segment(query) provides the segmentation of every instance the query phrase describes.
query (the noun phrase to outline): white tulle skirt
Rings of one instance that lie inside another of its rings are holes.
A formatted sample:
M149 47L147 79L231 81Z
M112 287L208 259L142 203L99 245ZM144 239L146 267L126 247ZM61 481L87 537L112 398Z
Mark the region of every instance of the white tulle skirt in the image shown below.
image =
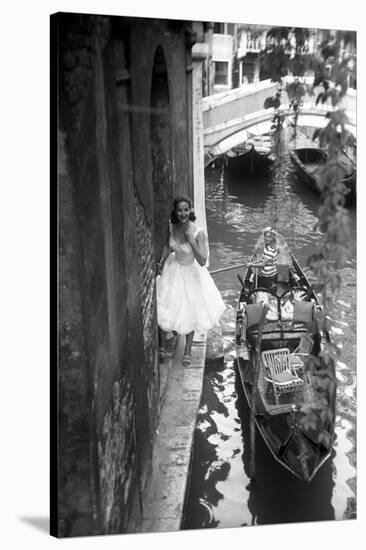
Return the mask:
M193 331L200 332L211 328L219 324L220 317L225 312L225 305L217 288L212 278L205 267L200 266L195 260L193 264L186 265L179 263L175 257L175 253L171 253L165 262L162 274L157 277L157 304L158 324L161 329L168 332L173 330L182 335L187 334Z

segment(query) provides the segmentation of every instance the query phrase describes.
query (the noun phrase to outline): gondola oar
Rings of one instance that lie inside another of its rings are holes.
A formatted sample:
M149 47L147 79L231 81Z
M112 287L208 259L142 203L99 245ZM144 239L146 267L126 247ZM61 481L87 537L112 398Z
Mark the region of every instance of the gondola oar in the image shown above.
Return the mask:
M248 263L249 262L241 264L240 264L223 268L220 268L215 270L209 271L210 275L234 269L238 269L243 267L247 267Z
M244 282L242 278L238 273L237 276L237 277L243 289L245 283Z
M249 470L251 483L255 485L255 426L256 404L256 398L259 375L261 364L261 349L262 333L268 308L268 305L264 304L263 307L258 327L258 334L255 349L255 359L254 363L255 369L253 379L253 383L251 396L250 419L250 466Z

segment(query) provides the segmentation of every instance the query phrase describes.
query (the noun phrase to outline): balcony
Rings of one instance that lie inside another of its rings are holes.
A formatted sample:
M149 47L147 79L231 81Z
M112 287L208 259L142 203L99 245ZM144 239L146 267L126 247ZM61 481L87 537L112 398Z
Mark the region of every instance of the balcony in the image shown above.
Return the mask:
M266 38L265 34L257 35L243 31L240 35L239 45L238 52L238 57L241 58L245 57L249 53L259 53L264 47L266 42Z

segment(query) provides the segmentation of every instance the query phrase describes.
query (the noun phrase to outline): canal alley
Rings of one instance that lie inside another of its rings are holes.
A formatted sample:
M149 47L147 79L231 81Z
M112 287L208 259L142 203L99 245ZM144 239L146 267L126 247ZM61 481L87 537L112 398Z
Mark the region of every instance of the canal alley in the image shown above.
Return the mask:
M355 517L355 401L356 373L355 343L356 259L355 210L350 210L352 229L351 256L339 274L343 282L332 324L333 337L344 348L336 369L339 380L337 428L333 457L307 488L300 488L282 472L277 472L259 442L257 490L248 489L247 456L247 411L237 382L233 342L236 302L240 288L235 271L214 275L219 292L203 267L207 259L204 233L208 233L210 270L248 261L263 224L273 224L282 232L304 268L322 236L316 227L320 198L297 181L287 155L282 159L279 149L268 151L274 120L279 128L289 128L296 119L296 130L334 128L333 141L355 148L356 119L355 60L355 34L311 29L283 28L280 33L268 27L257 29L254 42L250 26L242 24L56 12L51 17L51 171L56 237L50 250L55 250L57 301L55 308L55 369L51 368L51 535L69 537L274 522ZM339 56L354 63L329 83L327 79L321 84L323 101L317 99L319 79L314 69L293 67L293 45L304 39L318 61L316 66L330 68L322 43L333 45L338 36ZM224 152L229 167L241 146L250 151L250 173L254 175L254 155L263 137L267 162L276 159L272 176L229 179L219 160ZM223 297L227 307L222 326L226 360L205 365L205 359L222 356L222 347L212 351L215 334L205 330L216 325L224 308ZM283 48L283 31L287 37L287 49L279 59L287 65L274 74L272 42ZM188 335L184 351L181 337L168 359L164 333ZM280 483L286 487L289 502L273 507ZM337 108L335 83L341 78L343 94L339 105L348 112L345 118ZM193 268L187 280L180 271L170 279L169 265ZM169 325L162 321L161 310L176 318ZM267 50L265 63L260 54L258 38ZM173 222L180 233L167 239ZM184 329L180 319L185 316L188 321ZM330 150L328 166L334 169Z
M235 270L217 274L215 280L232 314L232 323L224 330L225 361L220 365L206 364L202 398L196 425L189 489L186 500L184 527L188 529L207 527L236 527L245 525L355 518L356 511L356 457L355 443L356 397L356 228L355 209L349 209L352 230L351 255L340 274L343 282L341 291L336 301L337 310L334 314L332 332L342 349L341 358L337 364L338 391L336 433L333 456L321 469L309 485L302 483L276 463L261 438L257 437L257 486L249 486L248 460L249 413L235 366L234 329L234 310L240 287ZM319 197L298 180L287 156L276 182L272 176L233 182L220 168L208 167L206 171L206 203L210 249L211 269L242 263L249 260L260 229L276 215L278 219L277 229L284 234L303 266L316 248L321 233L315 228L318 217Z

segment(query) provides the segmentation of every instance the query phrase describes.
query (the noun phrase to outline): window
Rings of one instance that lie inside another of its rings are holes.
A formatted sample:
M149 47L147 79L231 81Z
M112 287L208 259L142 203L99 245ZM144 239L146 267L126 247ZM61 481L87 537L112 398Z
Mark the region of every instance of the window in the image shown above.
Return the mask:
M219 34L224 34L225 32L225 24L223 23L214 23L214 33Z
M220 23L216 22L215 24L214 22L214 33L217 34L228 34L233 35L235 30L235 25L232 23Z
M222 85L228 85L228 62L215 62L215 84Z
M254 82L255 72L255 64L251 63L242 62L242 82L245 83L252 83Z

